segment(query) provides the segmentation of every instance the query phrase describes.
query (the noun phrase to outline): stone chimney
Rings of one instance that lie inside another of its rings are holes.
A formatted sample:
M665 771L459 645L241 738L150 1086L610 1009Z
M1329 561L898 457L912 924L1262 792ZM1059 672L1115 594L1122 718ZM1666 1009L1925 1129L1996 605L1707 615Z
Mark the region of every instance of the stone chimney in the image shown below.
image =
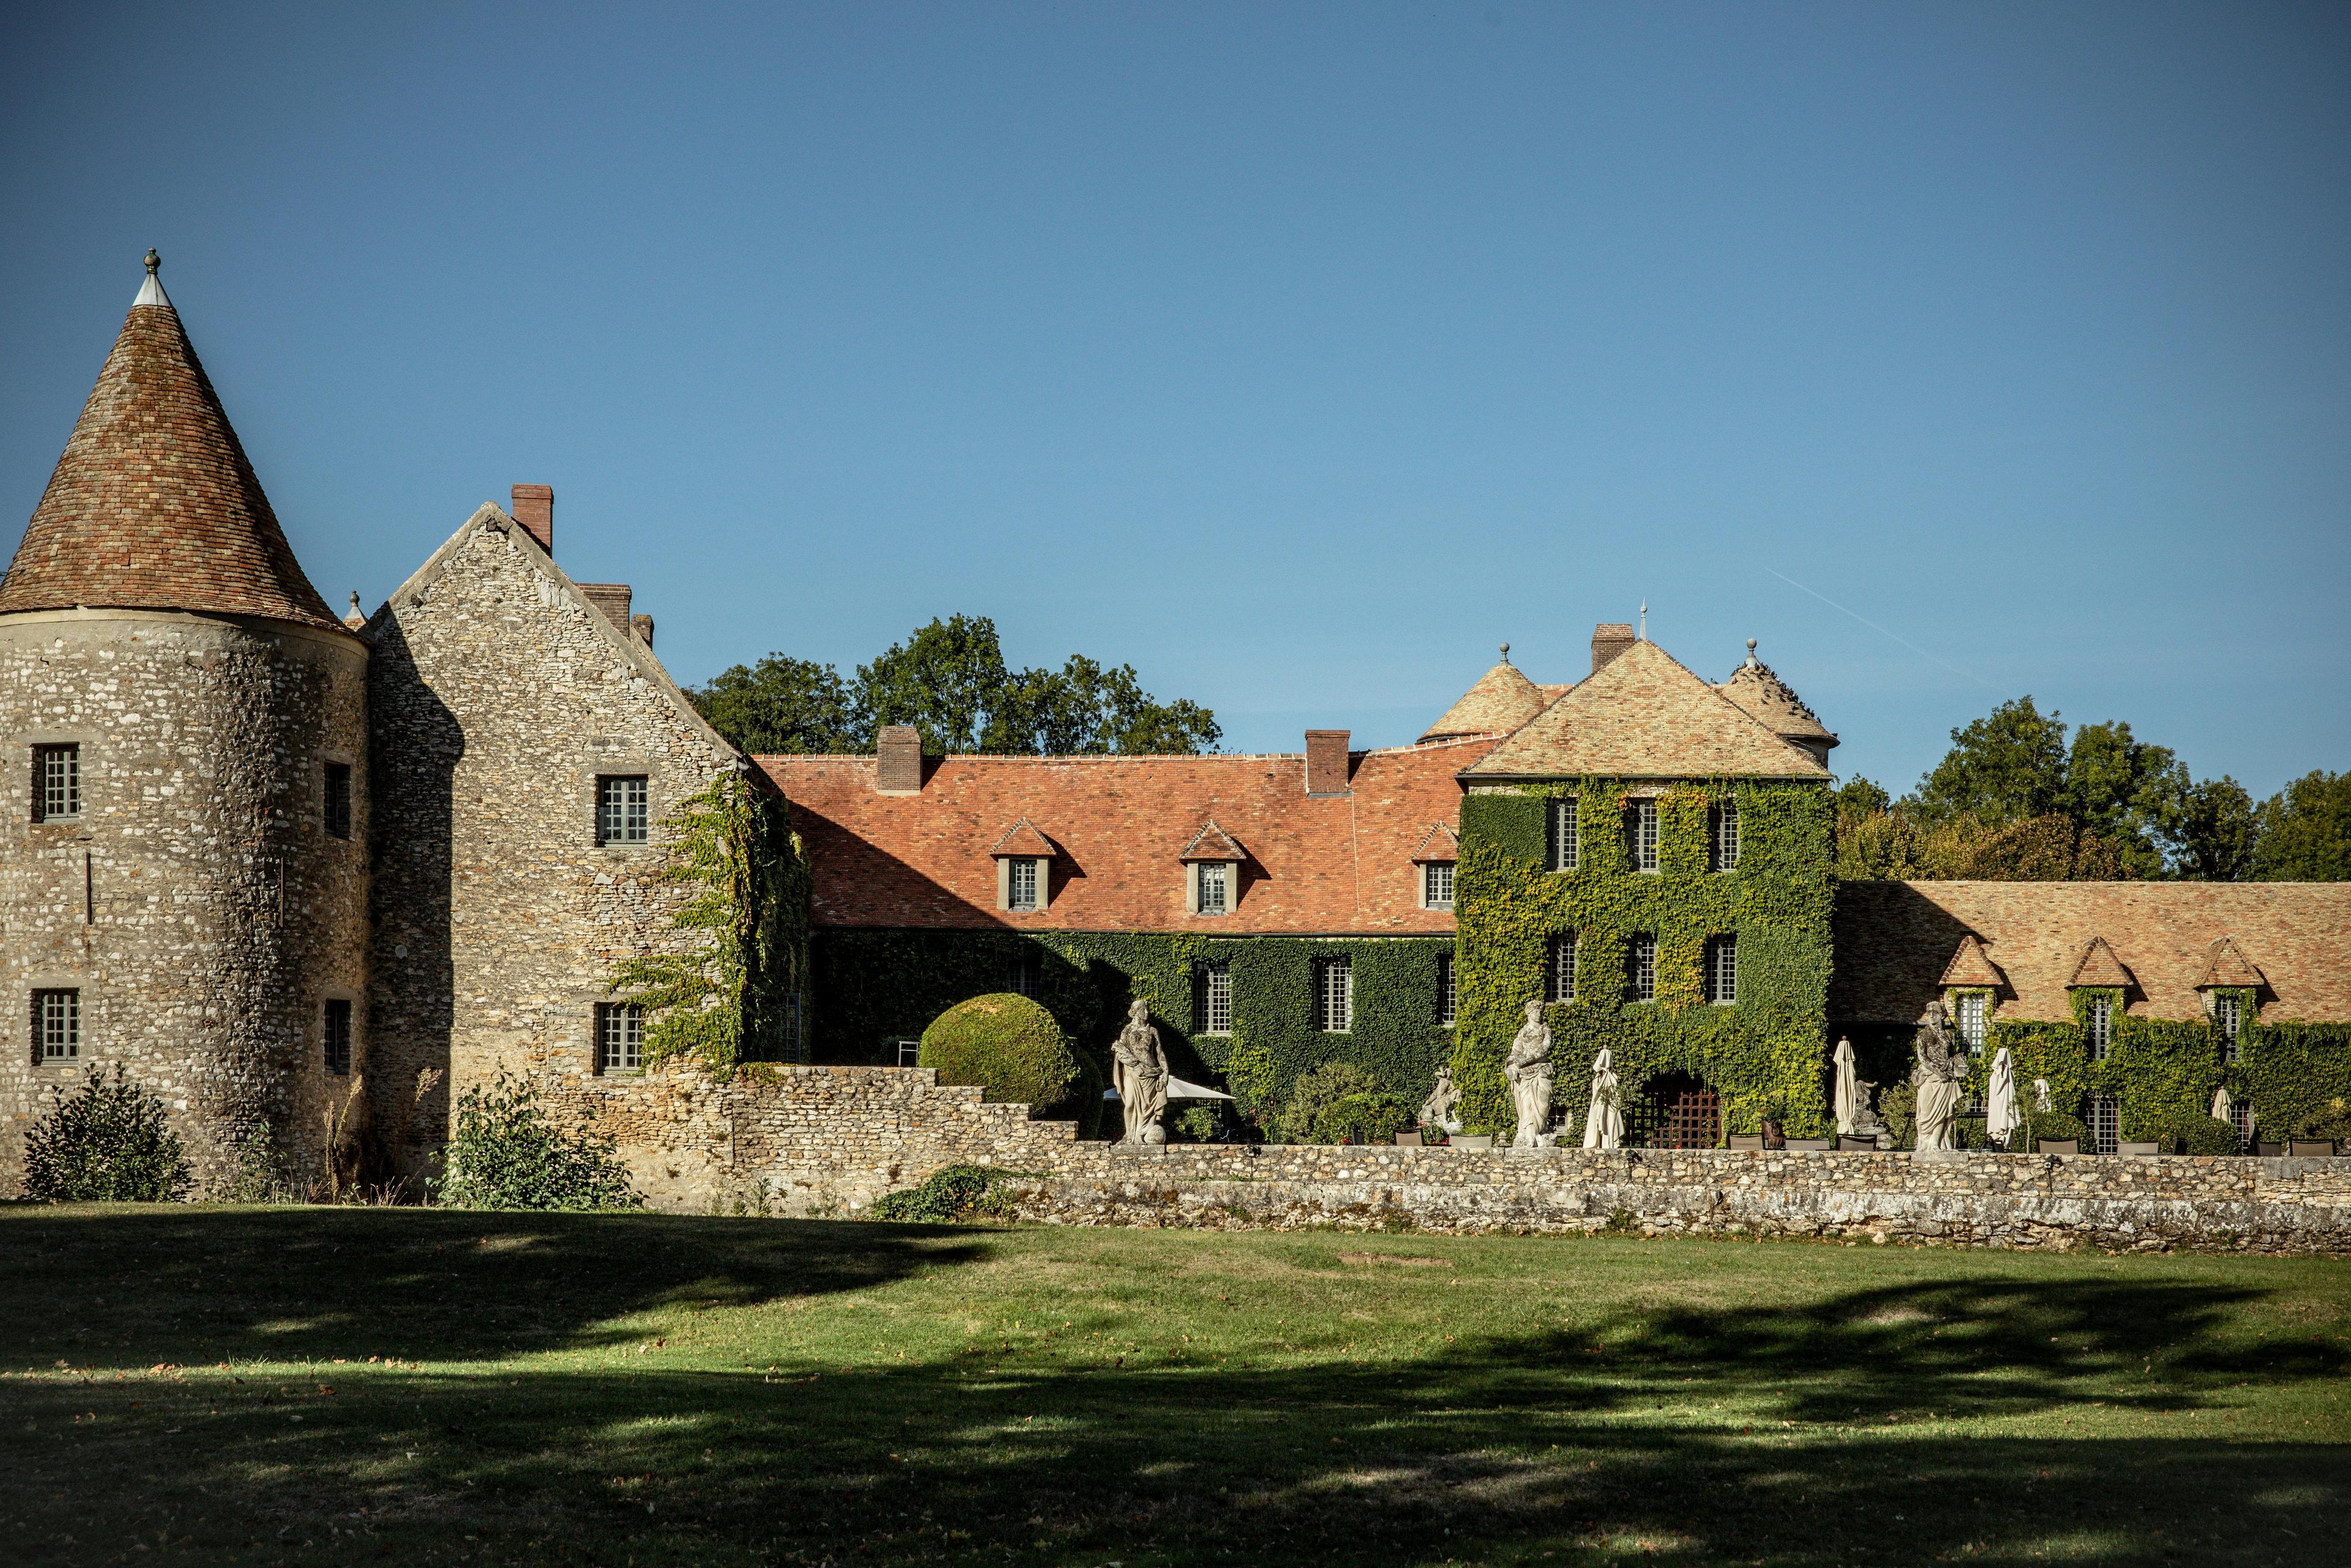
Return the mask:
M631 606L632 592L631 586L624 583L579 583L579 588L590 603L626 638L631 629Z
M1592 642L1592 671L1595 674L1614 658L1630 649L1636 640L1634 626L1628 623L1599 623L1595 627Z
M923 782L923 765L920 730L912 726L891 726L881 728L877 737L876 791L885 794L919 794Z
M1343 729L1311 729L1305 732L1306 752L1306 792L1311 796L1343 796L1349 792L1348 756L1350 731Z
M548 554L552 555L552 522L553 493L550 486L517 484L512 486L510 514L540 545Z
M653 647L654 620L650 614L638 613L632 616L630 625L649 651Z

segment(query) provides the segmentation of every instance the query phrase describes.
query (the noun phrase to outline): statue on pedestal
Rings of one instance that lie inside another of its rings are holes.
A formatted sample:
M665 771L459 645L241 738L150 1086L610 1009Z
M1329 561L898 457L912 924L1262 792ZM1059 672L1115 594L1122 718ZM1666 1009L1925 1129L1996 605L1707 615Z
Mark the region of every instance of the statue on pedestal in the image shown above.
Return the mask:
M1583 1146L1586 1149L1612 1150L1621 1146L1624 1129L1618 1079L1613 1069L1613 1052L1604 1047L1594 1059L1592 1082L1592 1095L1586 1117Z
M1514 1037L1505 1067L1505 1075L1512 1089L1517 1122L1512 1146L1523 1148L1540 1147L1552 1118L1552 1072L1549 1056L1553 1037L1541 1017L1545 1004L1539 998L1525 1004L1525 1022Z
M1917 1147L1921 1150L1949 1150L1959 1148L1957 1119L1964 1100L1970 1073L1964 1054L1959 1051L1944 1004L1938 999L1929 1002L1922 1015L1915 1038L1916 1065L1913 1077L1917 1101Z
M1438 1128L1449 1135L1460 1133L1464 1125L1458 1115L1459 1092L1453 1081L1449 1064L1439 1066L1432 1092L1420 1109L1417 1119L1421 1125Z
M1170 1072L1163 1048L1144 1001L1138 999L1131 1004L1129 1020L1113 1044L1114 1084L1120 1098L1123 1121L1123 1144L1158 1145L1165 1144L1165 1132L1161 1124L1165 1110Z

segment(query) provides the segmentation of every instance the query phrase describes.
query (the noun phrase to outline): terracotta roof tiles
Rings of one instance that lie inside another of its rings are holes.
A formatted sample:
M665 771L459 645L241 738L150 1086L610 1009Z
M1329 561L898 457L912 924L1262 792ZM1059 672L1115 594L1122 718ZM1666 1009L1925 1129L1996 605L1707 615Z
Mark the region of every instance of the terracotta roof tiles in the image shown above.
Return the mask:
M1939 982L1943 987L2002 988L2006 983L2005 977L1991 959L1982 942L1971 933L1963 936L1941 975Z
M2068 988L2105 988L2127 990L2136 985L2133 977L2103 936L2093 936L2067 981Z
M1517 729L1541 711L1545 704L1541 689L1506 658L1490 668L1420 737L1423 741L1473 735L1506 735Z
M989 852L991 857L1050 858L1058 853L1051 842L1026 817L1022 817L1005 831Z
M2210 945L2205 969L2197 984L2199 989L2212 988L2259 988L2266 983L2262 971L2248 961L2230 936L2223 936Z
M1236 862L1248 858L1237 842L1211 817L1195 832L1176 857L1180 863L1197 861Z

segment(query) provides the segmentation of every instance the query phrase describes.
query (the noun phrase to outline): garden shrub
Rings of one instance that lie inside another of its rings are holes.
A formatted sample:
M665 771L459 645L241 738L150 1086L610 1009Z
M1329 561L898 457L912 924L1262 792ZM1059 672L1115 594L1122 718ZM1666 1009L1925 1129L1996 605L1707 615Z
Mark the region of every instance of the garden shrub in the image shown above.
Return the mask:
M1332 1061L1312 1069L1298 1077L1283 1107L1278 1126L1281 1142L1299 1145L1327 1141L1317 1137L1317 1123L1323 1113L1351 1096L1373 1093L1380 1087L1364 1070L1346 1061Z
M2351 1105L2340 1097L2320 1104L2320 1108L2298 1118L2292 1124L2290 1136L2311 1139L2351 1140Z
M1916 1088L1914 1082L1906 1080L1886 1087L1878 1096L1878 1115L1891 1135L1893 1147L1903 1148L1910 1145L1916 1127Z
M2033 1149L2041 1140L2074 1140L2086 1152L2089 1141L2087 1127L2077 1118L2064 1113L2050 1111L2025 1113L2022 1146Z
M566 1211L623 1209L642 1207L613 1139L590 1133L570 1134L550 1123L528 1082L502 1071L494 1082L467 1088L457 1105L445 1176L438 1188L439 1202L453 1207Z
M47 1201L165 1202L184 1198L194 1179L180 1140L170 1127L162 1101L130 1081L119 1063L110 1078L94 1072L73 1095L62 1099L26 1134L25 1178L28 1197Z
M2240 1140L2232 1123L2208 1115L2183 1119L2162 1135L2159 1142L2168 1151L2187 1155L2217 1155L2239 1153Z
M1035 1001L1010 992L972 998L940 1013L922 1036L917 1063L935 1070L941 1085L978 1085L989 1102L1028 1104L1032 1118L1088 1121L1100 1119L1102 1089L1099 1071L1075 1051L1052 1014Z
M868 1209L868 1218L884 1222L942 1223L1006 1218L1009 1209L996 1188L1010 1173L978 1166L955 1165L937 1170L917 1186L883 1196Z
M1369 1144L1391 1143L1395 1134L1413 1126L1413 1115L1397 1096L1382 1089L1348 1094L1324 1107L1315 1117L1311 1130L1313 1144L1336 1145L1353 1141Z

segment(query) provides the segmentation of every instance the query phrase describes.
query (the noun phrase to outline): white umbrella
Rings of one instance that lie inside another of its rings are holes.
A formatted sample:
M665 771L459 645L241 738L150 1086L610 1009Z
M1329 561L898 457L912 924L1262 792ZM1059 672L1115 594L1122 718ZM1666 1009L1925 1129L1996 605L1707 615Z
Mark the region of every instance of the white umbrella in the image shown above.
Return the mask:
M2008 1049L2003 1046L1997 1051L1991 1070L1989 1103L1987 1109L1987 1135L1992 1142L2004 1145L2020 1124L2015 1089L2014 1070Z
M1618 1080L1613 1070L1612 1051L1604 1047L1593 1062L1592 1099L1587 1113L1583 1146L1587 1149L1614 1149L1620 1146L1625 1125L1618 1103Z
M1834 1051L1835 1076L1834 1096L1834 1109L1836 1130L1840 1134L1857 1135L1862 1100L1855 1052L1848 1038L1840 1038Z
M2224 1084L2217 1089L2211 1103L2210 1114L2214 1119L2228 1121L2231 1119L2232 1101Z

